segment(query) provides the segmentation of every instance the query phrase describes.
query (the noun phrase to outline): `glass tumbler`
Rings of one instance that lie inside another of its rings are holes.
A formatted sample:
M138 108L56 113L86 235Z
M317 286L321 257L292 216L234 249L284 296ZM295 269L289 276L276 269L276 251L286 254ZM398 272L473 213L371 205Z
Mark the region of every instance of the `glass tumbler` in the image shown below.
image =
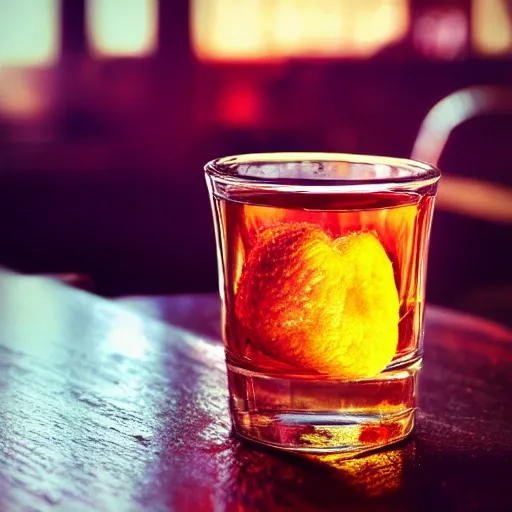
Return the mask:
M440 172L428 164L403 159L343 154L311 153L268 153L226 157L209 162L205 167L216 235L223 330L233 431L247 439L290 451L345 453L350 456L397 442L412 432L414 426L418 375L421 367L426 265L433 208Z

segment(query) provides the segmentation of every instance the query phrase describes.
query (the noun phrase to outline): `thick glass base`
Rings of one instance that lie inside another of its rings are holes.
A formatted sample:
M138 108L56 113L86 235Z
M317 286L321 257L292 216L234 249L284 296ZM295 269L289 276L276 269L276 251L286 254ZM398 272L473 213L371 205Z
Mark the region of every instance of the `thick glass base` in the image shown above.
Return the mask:
M374 450L402 440L413 431L416 402L417 379L422 359L415 359L390 368L373 378L353 381L318 379L314 377L288 378L267 375L245 370L228 363L228 378L231 394L230 405L234 431L241 437L263 444L290 451L317 453L334 452L354 456L366 451Z

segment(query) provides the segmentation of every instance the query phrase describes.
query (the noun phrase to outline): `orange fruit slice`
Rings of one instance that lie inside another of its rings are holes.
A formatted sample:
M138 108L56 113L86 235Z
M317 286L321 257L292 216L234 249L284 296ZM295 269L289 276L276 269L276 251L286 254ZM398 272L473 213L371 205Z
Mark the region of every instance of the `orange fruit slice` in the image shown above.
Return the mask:
M359 379L376 375L390 363L395 353L398 339L399 301L391 262L377 237L370 232L357 232L333 240L318 226L306 223L285 223L262 231L248 256L241 274L235 299L235 313L254 344L264 352L285 363L298 367L347 379Z

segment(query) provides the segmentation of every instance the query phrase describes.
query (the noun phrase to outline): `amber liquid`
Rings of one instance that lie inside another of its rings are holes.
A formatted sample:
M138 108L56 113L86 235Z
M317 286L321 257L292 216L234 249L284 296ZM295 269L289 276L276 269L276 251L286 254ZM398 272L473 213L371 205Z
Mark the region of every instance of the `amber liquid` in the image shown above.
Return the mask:
M218 206L224 229L222 236L226 313L224 334L229 360L250 370L281 373L305 373L299 368L294 368L276 360L254 347L236 318L234 304L238 281L244 268L245 260L258 239L258 234L267 228L284 223L304 222L318 225L333 238L356 232L370 231L376 234L392 263L400 302L399 338L394 359L402 359L415 351L420 335L424 296L425 249L433 202L433 196L404 193L379 193L337 196L332 194L309 194L305 195L280 193L242 196L236 201L219 200Z
M434 188L415 192L382 192L354 194L333 194L270 192L263 193L239 192L229 198L214 198L214 205L218 219L221 273L221 293L223 297L223 328L233 413L242 435L280 446L324 446L327 438L332 446L356 447L367 442L373 447L401 438L412 429L417 374L421 361L421 346L424 300L426 254L435 192ZM334 372L321 372L290 363L274 356L253 340L238 318L235 306L239 284L249 256L263 233L270 228L295 223L305 223L319 226L332 240L354 233L372 233L377 237L391 262L399 301L398 343L391 361L379 375L360 380L345 380ZM363 426L344 429L343 439L331 440L340 434L338 429L304 431L303 425L297 430L279 420L280 428L269 427L268 413L276 411L300 413L319 412L328 416L330 412L355 414L367 418L378 418L385 414L395 415L388 421L372 421Z

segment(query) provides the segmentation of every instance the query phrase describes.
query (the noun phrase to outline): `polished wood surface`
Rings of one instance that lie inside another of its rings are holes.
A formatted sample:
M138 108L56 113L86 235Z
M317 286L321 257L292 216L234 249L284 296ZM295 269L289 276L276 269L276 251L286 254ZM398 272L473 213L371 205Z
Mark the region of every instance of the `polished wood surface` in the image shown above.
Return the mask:
M222 346L218 340L219 304L216 296L206 295L125 299L119 305L48 280L0 273L0 511L143 511L376 510L509 510L512 491L509 474L512 463L512 333L496 325L434 308L428 310L425 346L425 360L420 389L420 414L414 438L389 450L346 462L335 456L299 457L261 448L231 437Z

